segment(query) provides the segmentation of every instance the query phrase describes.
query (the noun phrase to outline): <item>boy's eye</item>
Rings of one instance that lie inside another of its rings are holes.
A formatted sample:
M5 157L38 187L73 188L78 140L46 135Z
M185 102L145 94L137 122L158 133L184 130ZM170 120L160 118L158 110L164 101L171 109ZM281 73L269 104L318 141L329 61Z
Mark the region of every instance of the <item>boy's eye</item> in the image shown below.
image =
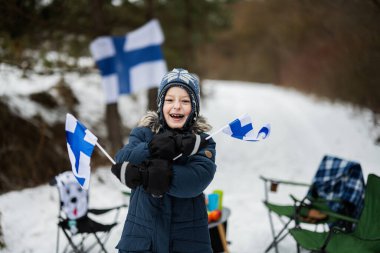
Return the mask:
M172 102L173 100L174 99L168 98L164 100L166 101L164 102Z
M183 103L190 103L190 100L182 100Z

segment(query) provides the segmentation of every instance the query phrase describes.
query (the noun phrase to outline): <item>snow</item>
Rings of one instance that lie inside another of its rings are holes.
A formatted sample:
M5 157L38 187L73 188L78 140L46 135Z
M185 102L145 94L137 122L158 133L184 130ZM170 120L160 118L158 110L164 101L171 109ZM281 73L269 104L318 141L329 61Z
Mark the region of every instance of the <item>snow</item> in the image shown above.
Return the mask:
M373 126L371 112L364 110L359 110L349 104L335 103L302 94L296 91L266 84L211 80L205 80L203 84L205 97L202 101L201 112L214 127L214 132L230 121L246 113L251 116L256 129L267 123L271 123L271 134L268 139L255 143L245 142L228 137L222 133L215 136L217 147L216 161L218 166L214 180L204 193L210 193L216 189L224 190L224 205L232 210L228 223L227 238L231 241L230 252L241 253L263 252L271 240L271 235L267 212L262 203L264 196L264 187L259 175L263 176L310 183L320 161L325 153L361 162L365 179L370 172L380 175L380 147L375 145L373 140L380 134L378 129ZM41 253L55 252L56 246L58 205L59 204L57 189L47 185L7 193L0 196L0 208L4 236L7 248L0 251L4 253L16 252ZM32 75L29 80L19 78L20 73L2 65L0 79L0 96L5 97L14 110L21 111L26 118L42 112L45 118L49 116L49 111L43 110L29 100L27 94L52 88L59 79L59 75L43 77ZM95 74L83 76L76 74L70 74L64 77L80 101L78 118L97 136L104 136L105 128L98 125L104 121L104 97L99 77ZM121 192L125 189L110 172L109 166L97 170L92 176L90 188L90 208L105 208L129 202ZM133 127L143 114L146 103L145 92L132 96L120 97L119 108L123 124ZM270 196L271 200L281 203L290 203L289 192L300 198L305 194L307 189L300 187L288 187L280 185L278 193ZM106 247L109 252L117 252L114 248L119 238L127 210L125 208L119 217L120 224L112 232ZM295 244L290 236L280 243L280 252L296 252ZM55 114L54 119L63 121L65 112ZM61 234L61 250L64 243L63 233ZM275 219L276 229L282 225ZM104 223L111 222L106 216Z

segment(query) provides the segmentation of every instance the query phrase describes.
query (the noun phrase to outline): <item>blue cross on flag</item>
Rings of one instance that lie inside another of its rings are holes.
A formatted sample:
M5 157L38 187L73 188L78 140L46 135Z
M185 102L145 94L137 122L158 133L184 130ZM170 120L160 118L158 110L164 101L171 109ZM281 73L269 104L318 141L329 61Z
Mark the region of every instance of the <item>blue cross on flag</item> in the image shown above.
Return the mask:
M69 157L72 166L72 170L75 177L81 186L83 188L87 190L89 186L90 178L90 159L93 152L94 147L97 142L97 137L93 134L81 123L71 114L67 114L66 117L66 125L65 125L67 145Z
M128 94L136 92L140 90L158 86L162 78L167 73L167 65L162 53L161 46L164 40L164 37L159 22L153 19L140 28L128 33L124 36L102 36L95 39L90 45L90 51L102 75L102 83L106 92L106 103L113 103L117 101L119 94Z
M268 137L270 133L270 129L271 129L269 124L267 124L260 129L257 134L254 133L254 129L253 126L252 121L249 115L244 115L237 119L236 119L223 128L223 133L230 135L230 136L241 140L248 141L258 141L264 139Z

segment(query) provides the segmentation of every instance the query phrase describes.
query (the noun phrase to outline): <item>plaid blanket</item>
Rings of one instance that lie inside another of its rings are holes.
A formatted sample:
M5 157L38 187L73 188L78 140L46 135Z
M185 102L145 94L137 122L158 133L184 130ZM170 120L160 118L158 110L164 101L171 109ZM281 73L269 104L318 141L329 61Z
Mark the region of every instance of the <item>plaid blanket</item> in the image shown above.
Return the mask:
M315 176L312 182L312 186L309 194L315 195L315 192L318 197L328 200L334 200L339 199L343 202L329 201L328 204L332 211L347 215L355 218L359 218L364 205L365 184L364 181L361 166L359 163L331 156L326 155L322 160Z

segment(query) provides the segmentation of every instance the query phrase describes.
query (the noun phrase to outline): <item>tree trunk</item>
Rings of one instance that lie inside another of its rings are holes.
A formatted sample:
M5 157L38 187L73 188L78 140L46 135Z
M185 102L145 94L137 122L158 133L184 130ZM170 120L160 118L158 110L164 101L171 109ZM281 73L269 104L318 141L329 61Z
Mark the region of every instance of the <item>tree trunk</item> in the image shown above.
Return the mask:
M184 54L185 52L184 63L186 69L193 69L193 72L196 66L191 66L189 65L194 64L194 45L192 37L193 32L192 11L192 1L190 0L185 0L185 8L186 8L184 20L184 25L186 33L186 34L190 37L185 40L185 47Z
M148 98L147 110L156 111L157 111L157 105L156 101L158 94L158 90L155 86L155 88L151 88L149 89L147 94ZM155 17L154 8L154 0L145 0L146 4L147 11L146 14L146 20L148 21Z
M120 116L118 110L118 105L117 103L113 103L111 104L107 104L106 109L106 123L108 134L108 139L111 145L110 146L112 152L111 155L114 155L123 145L121 133L121 121Z
M153 111L157 111L157 102L156 102L158 94L158 88L150 88L148 91L148 104L147 109Z
M116 103L108 104L106 106L106 124L108 136L108 140L111 151L111 156L115 154L117 150L121 148L123 144L122 140L121 127L121 121L120 116L118 110L118 106L117 101ZM105 22L104 22L107 17L104 16L105 12L103 11L105 2L104 0L95 0L91 1L90 0L93 16L94 30L95 36L109 35L109 32L105 26L104 27Z
M0 211L0 249L5 248L6 245L5 242L3 234L2 225L2 215Z

